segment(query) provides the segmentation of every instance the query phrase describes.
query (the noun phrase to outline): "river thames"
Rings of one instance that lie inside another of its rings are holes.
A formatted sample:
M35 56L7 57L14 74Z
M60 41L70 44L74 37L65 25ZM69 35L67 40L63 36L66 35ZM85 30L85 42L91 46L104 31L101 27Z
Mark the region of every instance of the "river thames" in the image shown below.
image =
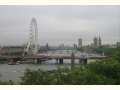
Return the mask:
M12 65L4 64L0 64L0 80L10 80L17 81L21 79L19 78L23 76L26 69L37 70L39 69L47 71L48 70L54 70L60 67L61 68L66 68L64 67L70 68L71 64L69 63L72 61L68 60L64 60L64 64L60 65L55 63L57 62L55 60L52 60L44 62L41 64L24 64ZM78 63L80 62L77 60L75 60L76 65L80 65ZM88 60L88 63L95 61L96 60Z

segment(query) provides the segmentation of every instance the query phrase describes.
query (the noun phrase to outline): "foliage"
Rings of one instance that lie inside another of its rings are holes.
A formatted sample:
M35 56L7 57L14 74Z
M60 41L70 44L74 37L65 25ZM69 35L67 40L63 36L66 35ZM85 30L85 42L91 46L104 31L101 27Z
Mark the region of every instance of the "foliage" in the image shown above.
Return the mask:
M117 48L117 50L115 54L113 55L113 59L117 60L120 64L120 48Z
M113 48L105 47L101 47L97 48L93 51L96 51L98 53L103 53L104 51L104 54L108 56L112 56L117 50L117 48Z
M22 80L21 84L42 84L46 85L44 84L51 85L49 84L60 85L67 85L65 84L70 85L103 85L108 84L112 85L116 84L120 84L120 53L119 48L118 50L115 54L114 56L113 54L113 58L106 60L96 62L92 63L89 64L84 66L76 67L74 69L70 69L64 68L66 69L60 69L52 71L40 71L42 70L35 71L27 70L24 76L23 78L22 76Z
M11 80L7 81L0 81L0 85L14 85L14 82Z

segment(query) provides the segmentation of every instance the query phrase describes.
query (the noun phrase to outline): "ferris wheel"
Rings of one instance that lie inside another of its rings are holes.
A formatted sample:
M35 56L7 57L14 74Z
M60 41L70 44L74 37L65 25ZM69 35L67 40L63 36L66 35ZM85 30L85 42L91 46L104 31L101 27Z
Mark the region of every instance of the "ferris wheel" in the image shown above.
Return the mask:
M35 18L32 18L30 25L30 30L29 39L26 46L25 47L24 51L23 56L28 55L34 55L38 53L38 33L37 22Z

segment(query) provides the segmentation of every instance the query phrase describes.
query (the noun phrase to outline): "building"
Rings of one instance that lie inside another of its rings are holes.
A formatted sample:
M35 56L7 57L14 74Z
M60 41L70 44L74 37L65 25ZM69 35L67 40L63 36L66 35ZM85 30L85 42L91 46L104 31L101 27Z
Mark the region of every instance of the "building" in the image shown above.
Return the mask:
M47 42L46 47L46 49L49 50L50 48L49 49L49 44Z
M22 46L4 46L6 47L2 47L0 51L0 54L3 55L22 55L24 50L24 47Z
M102 44L100 36L99 35L98 44L99 42L98 46L101 46Z
M98 41L97 37L94 37L93 42L93 46L96 47L98 46Z
M74 49L77 49L77 44L73 44Z
M82 48L82 39L80 37L78 40L78 48Z
M94 37L93 42L94 47L100 47L102 45L101 41L102 43L100 36L98 37Z

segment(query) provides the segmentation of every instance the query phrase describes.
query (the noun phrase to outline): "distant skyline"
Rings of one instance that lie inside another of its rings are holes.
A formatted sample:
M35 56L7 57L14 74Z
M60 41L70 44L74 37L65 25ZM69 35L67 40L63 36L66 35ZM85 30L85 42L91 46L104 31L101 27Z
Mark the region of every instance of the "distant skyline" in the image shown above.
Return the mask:
M104 44L113 44L120 40L120 6L107 6L109 5L103 6L92 6L68 5L65 6L61 5L57 5L53 6L0 6L0 45L21 45L27 43L29 36L30 23L32 18L35 17L37 21L38 28L39 42L40 45L46 45L44 44L48 43L51 45L58 45L63 43L66 45L70 45L71 47L74 43L78 44L78 38L82 38L83 44L84 45L86 45L92 43L95 36L101 36L102 42Z

